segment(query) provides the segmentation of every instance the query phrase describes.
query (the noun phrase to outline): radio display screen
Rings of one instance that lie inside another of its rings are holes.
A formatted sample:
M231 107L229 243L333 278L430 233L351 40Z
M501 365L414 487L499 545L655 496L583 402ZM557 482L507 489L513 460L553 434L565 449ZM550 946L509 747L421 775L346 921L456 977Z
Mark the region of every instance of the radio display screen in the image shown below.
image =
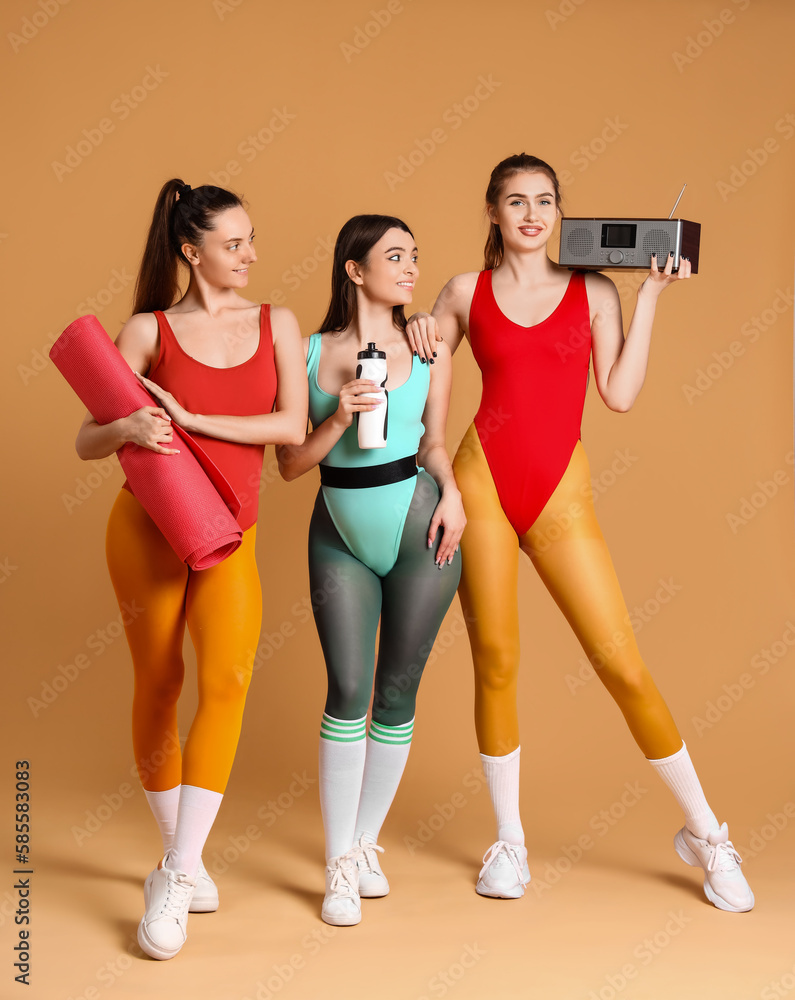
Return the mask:
M636 245L636 238L637 224L621 224L605 223L602 227L601 247L629 248L634 248Z

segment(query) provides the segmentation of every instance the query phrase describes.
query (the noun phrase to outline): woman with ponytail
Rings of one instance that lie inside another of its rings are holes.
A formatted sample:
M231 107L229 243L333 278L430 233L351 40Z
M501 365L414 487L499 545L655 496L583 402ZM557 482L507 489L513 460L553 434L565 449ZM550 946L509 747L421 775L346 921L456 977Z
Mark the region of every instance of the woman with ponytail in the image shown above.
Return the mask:
M256 257L252 223L238 195L207 185L193 190L177 178L165 183L157 199L135 291L134 311L116 339L118 350L161 406L145 406L124 418L100 425L87 414L75 444L84 460L102 459L130 442L165 456L172 455L172 421L193 435L233 487L242 505L238 520L243 533L240 547L217 565L195 572L182 563L125 482L113 507L107 529L107 561L119 604L145 609L125 627L135 674L132 722L135 759L145 794L161 833L164 857L144 882L145 912L138 929L138 941L147 955L164 960L176 955L186 939L188 913L218 908L217 888L201 863L201 852L222 800L234 758L261 624L261 590L254 554L260 473L266 444L301 444L306 431L307 391L300 330L290 310L255 304L241 295ZM199 703L182 752L177 727L177 703L183 680L182 645L186 624L196 649ZM190 272L186 292L180 293L180 270Z
M676 725L639 652L610 555L594 513L589 466L579 435L591 356L597 389L609 409L623 412L631 408L645 380L656 300L667 287L690 277L690 261L683 257L677 274L672 273L673 254L660 269L653 255L649 274L640 287L626 338L623 333L619 295L612 281L602 273L570 273L548 258L546 248L561 213L559 185L552 166L535 157L520 153L499 163L492 173L485 200L489 223L484 270L455 276L442 291L430 317L418 313L407 326L410 340L422 357L441 339L453 352L466 335L483 376L482 402L453 462L468 521L462 541L461 600L475 664L475 721L483 766L497 820L497 839L484 856L477 893L498 898L519 898L530 879L519 808L519 731L516 704L519 652L517 585L519 551L525 552L568 621L599 676L623 714L636 741L682 809L686 823L674 838L675 850L686 863L703 868L705 894L721 910L750 911L755 899L740 869L740 857L709 806Z

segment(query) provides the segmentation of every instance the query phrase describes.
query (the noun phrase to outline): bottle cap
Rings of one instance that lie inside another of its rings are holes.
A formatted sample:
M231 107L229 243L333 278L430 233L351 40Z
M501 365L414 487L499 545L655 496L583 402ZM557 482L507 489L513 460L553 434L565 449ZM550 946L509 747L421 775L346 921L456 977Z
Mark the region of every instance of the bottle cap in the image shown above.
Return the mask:
M368 341L367 350L358 352L357 357L358 360L377 358L387 359L385 352L377 350L376 344Z

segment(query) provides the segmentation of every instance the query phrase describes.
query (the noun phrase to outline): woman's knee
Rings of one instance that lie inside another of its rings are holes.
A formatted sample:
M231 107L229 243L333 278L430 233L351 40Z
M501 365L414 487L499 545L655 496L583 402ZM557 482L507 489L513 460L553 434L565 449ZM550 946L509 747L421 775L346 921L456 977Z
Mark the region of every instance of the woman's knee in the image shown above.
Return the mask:
M481 638L472 642L472 649L476 683L483 689L494 691L502 691L515 686L519 668L519 648L517 642L495 639L486 640Z

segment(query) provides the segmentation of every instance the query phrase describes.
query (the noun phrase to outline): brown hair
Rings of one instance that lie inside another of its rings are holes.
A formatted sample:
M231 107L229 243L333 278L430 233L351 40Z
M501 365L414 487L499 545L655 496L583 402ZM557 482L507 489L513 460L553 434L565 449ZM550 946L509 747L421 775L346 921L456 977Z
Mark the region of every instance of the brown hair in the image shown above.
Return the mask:
M202 246L205 233L214 229L215 217L224 210L242 205L241 197L224 189L208 185L192 189L180 179L174 177L163 185L157 199L135 287L133 314L168 309L179 296L179 263L189 264L181 249L184 243Z
M396 217L380 215L358 215L347 221L340 231L335 244L333 259L330 300L327 312L319 328L319 332L336 332L344 330L355 320L357 313L357 303L356 286L346 272L345 265L348 260L353 260L360 264L366 264L371 249L391 228L399 228L414 238L413 234L406 224ZM405 332L407 322L403 305L393 307L393 323Z
M524 153L510 156L499 163L492 171L485 198L486 208L496 206L505 182L513 175L524 172L530 173L539 172L546 174L552 183L555 196L556 206L561 215L563 214L559 183L555 172L549 164L534 156ZM489 230L484 250L484 270L493 269L502 263L504 252L503 239L498 225L489 220Z

